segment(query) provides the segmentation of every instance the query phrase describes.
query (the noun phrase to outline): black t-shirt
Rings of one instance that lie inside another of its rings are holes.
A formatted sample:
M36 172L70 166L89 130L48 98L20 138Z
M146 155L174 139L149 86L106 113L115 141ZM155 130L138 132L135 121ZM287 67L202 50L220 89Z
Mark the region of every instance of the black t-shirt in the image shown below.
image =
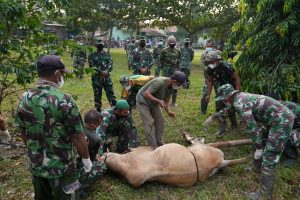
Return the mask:
M221 86L225 84L230 84L234 86L232 87L235 87L235 83L233 78L232 77L235 71L232 67L232 65L231 65L226 62L222 61L216 68L212 69L208 67L207 72L207 74L213 78L213 84L216 85Z

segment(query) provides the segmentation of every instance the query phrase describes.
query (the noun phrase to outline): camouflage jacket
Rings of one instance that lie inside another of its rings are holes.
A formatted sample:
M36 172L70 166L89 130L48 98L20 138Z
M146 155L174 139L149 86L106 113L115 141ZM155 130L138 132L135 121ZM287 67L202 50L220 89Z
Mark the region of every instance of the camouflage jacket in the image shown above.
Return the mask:
M153 58L155 62L156 65L159 66L160 66L160 59L161 51L163 48L163 46L161 45L156 46L153 50Z
M295 103L290 101L283 101L285 102L281 102L286 106L294 113L295 117L294 122L294 127L292 128L296 129L299 129L300 127L300 104Z
M28 151L29 163L30 168L33 175L46 178L56 178L61 177L69 173L74 172L75 166L76 151L71 141L71 136L73 135L83 133L83 128L78 108L72 97L59 91L57 84L47 81L41 80L37 82L37 87L29 90L22 95L17 111L15 122L18 127L26 134Z
M261 149L263 145L262 144L262 136L261 127L258 127L257 122L261 123L265 127L268 129L274 126L277 126L282 123L293 123L294 116L292 112L285 106L279 102L267 96L255 94L245 93L243 92L239 92L235 95L233 107L238 113L246 124L246 128L247 132L251 133L251 137L252 141L256 148ZM227 107L220 111L218 113L226 112L231 107L227 105Z
M128 44L126 49L128 53L129 55L133 49L137 47L136 46L134 43L129 43L131 44Z
M179 69L179 64L181 56L181 54L180 50L176 48L172 48L168 47L169 48L165 48L161 51L160 60L162 68L172 68Z
M138 71L143 68L146 68L151 69L151 68L153 64L153 59L151 54L149 50L145 49L147 48L141 49L139 46L131 51L130 63L133 69L133 70Z
M227 63L228 62L221 61L219 65L215 69L207 68L207 74L212 77L214 87L217 88L225 84L230 84L234 86L235 86L234 79L233 81L232 76L235 71L232 67L233 66Z
M194 58L194 52L193 48L189 47L183 47L179 50L181 51L180 68L184 68L185 69L190 67L190 64Z
M106 71L111 72L113 69L113 64L111 55L107 52L103 50L104 51L99 52L99 51L91 53L88 58L89 66L94 68L97 71L96 76L100 77L102 71Z

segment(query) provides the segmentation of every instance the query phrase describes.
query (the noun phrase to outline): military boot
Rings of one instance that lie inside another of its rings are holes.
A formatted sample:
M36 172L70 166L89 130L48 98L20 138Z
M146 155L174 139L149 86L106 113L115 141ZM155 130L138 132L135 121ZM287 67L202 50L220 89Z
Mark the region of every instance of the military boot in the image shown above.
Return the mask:
M255 192L246 193L246 196L251 199L254 200L264 199L271 200L274 187L275 179L276 169L266 168L268 167L263 167L261 170L260 185L259 190Z
M201 114L206 114L207 109L208 105L208 104L205 98L203 97L201 100Z
M262 159L253 159L252 166L251 167L252 171L254 171L256 173L260 173L261 171Z

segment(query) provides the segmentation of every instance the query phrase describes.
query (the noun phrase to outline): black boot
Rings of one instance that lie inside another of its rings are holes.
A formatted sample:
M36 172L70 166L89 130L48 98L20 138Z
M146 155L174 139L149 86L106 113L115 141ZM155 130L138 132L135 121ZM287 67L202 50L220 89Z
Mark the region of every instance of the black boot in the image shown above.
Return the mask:
M253 159L253 160L251 168L255 173L260 173L261 171L262 159Z
M276 169L274 169L263 167L261 170L260 186L258 191L249 193L246 193L246 196L250 199L254 200L258 200L262 198L264 199L271 200L274 187L275 179Z

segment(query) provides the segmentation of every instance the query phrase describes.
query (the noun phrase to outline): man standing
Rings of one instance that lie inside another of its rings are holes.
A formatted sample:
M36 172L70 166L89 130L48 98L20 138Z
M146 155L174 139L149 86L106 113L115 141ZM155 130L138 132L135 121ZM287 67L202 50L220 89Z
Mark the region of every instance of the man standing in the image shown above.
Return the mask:
M96 43L97 51L90 54L88 58L89 64L89 66L94 68L96 71L92 76L92 84L94 95L95 107L99 113L100 111L101 113L102 103L101 101L102 97L102 88L104 88L108 101L111 106L114 106L116 102L116 98L114 94L113 87L113 83L111 78L110 73L113 69L113 65L111 56L108 52L104 51L104 43L102 39L100 39L96 41Z
M102 147L103 149L104 142L114 136L118 136L116 147L116 153L124 153L128 151L128 146L133 148L138 146L137 135L136 129L133 125L133 122L129 112L129 106L126 100L117 100L115 107L105 110L101 113L102 117L102 121L100 125L97 129L96 132L102 140ZM105 152L105 149L101 150Z
M177 70L171 77L158 77L152 80L142 87L139 91L137 95L137 107L140 113L146 136L148 145L149 145L154 149L159 146L163 145L162 137L164 130L164 119L162 115L160 107L166 111L170 117L175 117L175 113L170 111L168 106L171 95L174 89L178 89L182 85L186 83L186 78L185 74Z
M190 40L189 38L185 38L184 41L184 46L180 49L181 53L180 66L180 71L182 71L187 77L187 88L189 88L190 82L189 78L190 74L190 65L194 58L194 51L192 47L190 47Z
M47 55L38 60L37 64L37 68L39 79L37 83L37 87L26 91L22 96L17 110L16 123L20 130L22 138L28 149L29 164L32 175L32 179L36 200L51 199L78 199L78 189L80 185L78 181L75 168L76 156L74 145L81 157L85 172L90 172L92 165L88 151L88 145L84 136L81 118L76 104L72 97L59 91L59 88L63 86L64 81L63 77L65 73L69 73L59 57L52 55Z
M146 49L146 42L145 37L140 37L139 43L139 47L136 48L132 50L131 54L131 58L130 63L133 70L133 74L136 75L150 75L151 71L150 71L153 64L153 59L151 54L149 50Z
M171 77L175 72L175 71L179 69L179 64L181 56L181 53L179 49L175 48L176 44L176 38L173 36L169 36L167 41L169 47L162 50L160 60L163 72L162 76L163 75L165 77ZM176 107L177 90L178 89L174 89L172 95L172 105Z
M222 59L218 52L219 51L210 51L206 56L206 61L208 64L207 75L208 73L208 93L205 99L207 103L209 102L212 90L212 88L214 85L216 97L220 96L216 90L222 85L227 84L231 84L233 85L235 89L239 90L240 88L240 80L239 76L232 67L232 66L225 62L220 60ZM226 135L226 127L227 125L225 117L221 115L218 119L218 130L216 134L217 137L222 137L225 133ZM228 113L229 118L231 122L231 126L233 134L237 134L238 130L238 127L236 118L235 113L233 110L229 110ZM225 107L225 104L221 101L217 101L216 104L216 110L217 112L221 110Z
M160 73L161 68L160 57L161 51L164 47L163 38L159 38L157 46L153 49L153 56L155 64L155 77L158 77Z
M246 124L247 133L248 131L251 135L251 139L256 150L254 154L254 158L253 162L254 168L259 169L260 173L260 186L257 192L249 193L246 195L252 199L259 199L263 197L270 200L272 194L275 181L276 169L275 169L281 157L283 151L288 140L291 139L291 134L294 122L294 114L285 106L279 102L267 96L240 92L238 90L234 90L233 86L229 84L226 84L221 86L218 90L219 95L216 101L222 101L227 105L234 108ZM261 123L268 131L266 144L263 144L261 130L257 123ZM209 124L215 116L211 116L204 124Z
M132 68L132 67L130 63L131 57L131 53L134 48L136 48L135 40L133 38L131 42L132 43L129 43L126 47L127 58L128 64L128 69L131 70Z
M207 103L206 98L208 94L208 77L207 70L208 66L205 60L207 53L211 52L209 51L214 51L214 45L213 41L209 39L209 40L206 41L205 52L201 55L200 59L200 63L202 67L203 66L204 73L204 77L205 81L202 92L201 105L201 114L206 114L207 109L208 105L208 101Z

